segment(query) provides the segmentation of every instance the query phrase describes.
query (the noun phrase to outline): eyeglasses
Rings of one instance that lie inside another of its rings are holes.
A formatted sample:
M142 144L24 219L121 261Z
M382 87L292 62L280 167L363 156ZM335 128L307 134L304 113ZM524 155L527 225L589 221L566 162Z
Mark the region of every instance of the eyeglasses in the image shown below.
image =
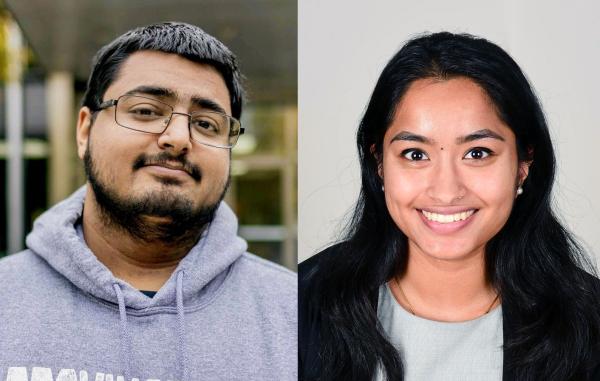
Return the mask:
M175 112L172 106L159 100L149 97L133 95L123 95L116 99L108 100L100 104L97 111L101 111L115 105L115 120L117 124L125 128L145 133L156 134L162 134L167 128L174 114L188 116L188 125L191 139L201 144L219 148L225 148L229 149L233 147L244 130L238 120L228 115L215 111L197 111L189 114L185 113Z

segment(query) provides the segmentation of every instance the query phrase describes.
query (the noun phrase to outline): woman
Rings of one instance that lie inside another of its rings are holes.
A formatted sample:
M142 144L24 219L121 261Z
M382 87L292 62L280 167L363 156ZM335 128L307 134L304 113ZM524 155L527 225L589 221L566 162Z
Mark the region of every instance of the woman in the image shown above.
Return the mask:
M519 67L501 48L483 39L467 35L437 33L412 39L393 57L381 74L357 133L362 179L360 196L344 241L300 264L300 376L306 380L399 380L403 379L544 380L600 380L600 286L592 268L579 246L557 219L551 208L551 191L555 169L554 152L545 119L537 99Z

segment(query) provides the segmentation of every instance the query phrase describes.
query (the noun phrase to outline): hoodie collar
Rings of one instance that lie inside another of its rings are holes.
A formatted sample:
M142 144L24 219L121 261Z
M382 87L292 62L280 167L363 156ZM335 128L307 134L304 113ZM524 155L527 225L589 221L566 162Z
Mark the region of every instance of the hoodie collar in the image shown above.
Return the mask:
M237 235L237 219L231 209L222 201L212 221L198 242L181 261L169 279L153 298L149 298L127 283L114 277L110 270L99 261L76 230L76 223L81 217L87 188L83 186L68 198L48 210L35 221L33 229L26 239L27 247L43 259L54 269L65 277L76 287L86 293L114 304L118 303L113 284L118 284L122 290L127 307L138 310L162 306L175 306L176 296L176 278L178 272L184 271L186 279L183 290L184 305L192 307L198 304L222 282L228 269L247 249L247 243Z

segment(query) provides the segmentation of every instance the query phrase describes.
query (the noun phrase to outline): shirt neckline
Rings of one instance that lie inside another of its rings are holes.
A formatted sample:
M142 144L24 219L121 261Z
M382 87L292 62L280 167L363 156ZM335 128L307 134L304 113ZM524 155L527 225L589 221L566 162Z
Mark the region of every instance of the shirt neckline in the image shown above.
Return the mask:
M396 299L391 291L387 282L385 282L383 291L385 296L391 301L392 308L401 315L403 319L406 319L423 324L427 324L450 327L461 327L476 324L487 319L496 319L498 314L501 314L502 308L502 303L492 309L487 313L474 319L462 321L452 322L433 320L418 316L413 314L404 308Z

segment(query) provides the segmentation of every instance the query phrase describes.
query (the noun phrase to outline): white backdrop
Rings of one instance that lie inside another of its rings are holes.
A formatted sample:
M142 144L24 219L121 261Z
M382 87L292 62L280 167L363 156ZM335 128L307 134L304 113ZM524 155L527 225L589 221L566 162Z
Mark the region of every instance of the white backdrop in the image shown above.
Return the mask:
M600 26L597 20L600 10L600 2L591 0L568 2L556 0L546 1L496 1L456 0L449 2L437 0L402 1L300 0L299 5L299 71L298 222L299 262L335 241L358 194L360 179L355 143L355 132L376 81L385 64L407 39L425 31L434 32L443 30L471 33L491 40L510 53L529 78L541 101L548 120L558 157L558 177L554 193L559 213L570 228L597 259L600 255Z

